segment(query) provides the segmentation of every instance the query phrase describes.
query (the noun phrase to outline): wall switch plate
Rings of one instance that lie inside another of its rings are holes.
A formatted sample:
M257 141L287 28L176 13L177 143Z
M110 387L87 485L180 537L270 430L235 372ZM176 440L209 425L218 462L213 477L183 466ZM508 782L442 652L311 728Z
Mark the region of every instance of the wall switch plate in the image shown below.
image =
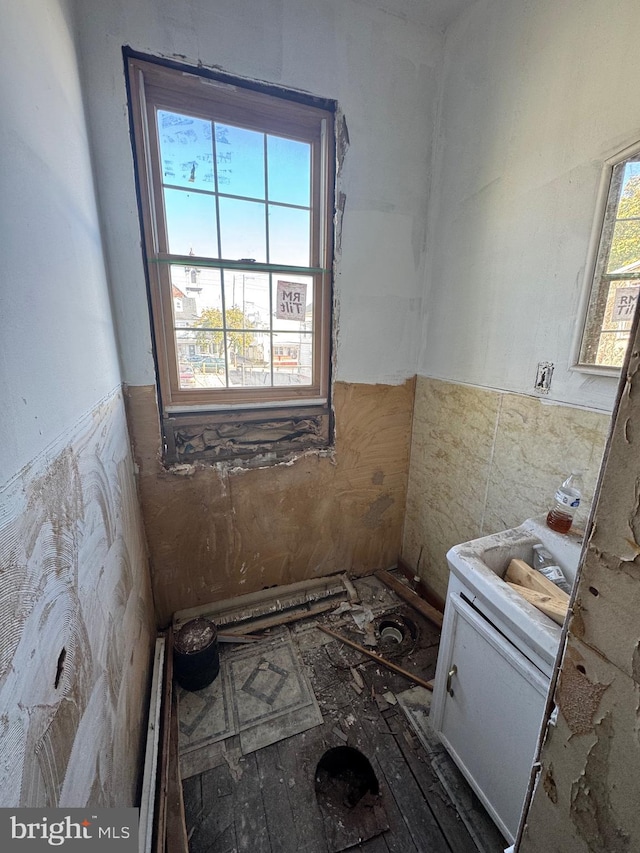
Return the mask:
M550 362L540 362L538 365L536 379L534 387L538 393L547 394L549 393L554 368L554 364Z

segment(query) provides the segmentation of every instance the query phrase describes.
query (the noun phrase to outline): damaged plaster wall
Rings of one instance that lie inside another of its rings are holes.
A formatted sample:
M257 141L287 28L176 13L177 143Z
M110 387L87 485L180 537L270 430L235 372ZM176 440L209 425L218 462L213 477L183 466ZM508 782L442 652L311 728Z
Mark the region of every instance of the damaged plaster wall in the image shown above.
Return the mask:
M152 563L154 596L160 624L166 625L174 611L270 587L347 570L356 575L395 565L399 554L406 493L414 382L394 386L336 383L334 399L338 427L335 453L309 452L286 464L247 469L199 464L166 470L160 463L160 437L154 388L128 388L127 408L133 431L134 453L139 472L139 486Z
M144 534L140 518L121 393L117 392L90 412L63 441L51 446L0 490L0 560L2 579L0 634L0 805L5 806L112 806L136 804L144 743L150 650L155 634Z
M542 850L560 849L565 853L632 853L640 848L640 821L637 816L640 799L640 743L637 732L640 715L640 629L638 619L640 608L640 390L640 333L636 330L626 382L622 391L593 518L593 527L578 583L569 632L555 695L558 710L557 719L547 727L536 784L520 847L520 853L537 853Z
M2 236L2 284L0 288L0 384L2 388L0 464L0 806L134 806L138 795L140 760L155 632L146 551L127 432L118 360L93 182L70 6L65 0L26 0L1 3L0 96L3 119L0 129L0 232Z

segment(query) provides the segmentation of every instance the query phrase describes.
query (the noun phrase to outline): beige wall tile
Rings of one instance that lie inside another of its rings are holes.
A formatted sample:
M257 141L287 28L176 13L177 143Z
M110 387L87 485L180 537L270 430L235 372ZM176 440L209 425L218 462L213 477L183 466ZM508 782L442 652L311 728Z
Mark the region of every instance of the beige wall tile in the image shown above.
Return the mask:
M582 470L585 490L583 505L576 517L576 525L584 524L592 498L598 475L610 419L608 415L591 412L567 406L545 404L541 400L521 395L503 394L501 403L483 525L483 535L514 527L529 517L546 513L550 506L556 489L573 470Z
M435 592L444 597L449 578L445 555L452 545L518 525L527 518L545 513L557 487L574 467L584 471L585 508L576 521L584 523L597 478L609 425L609 416L567 406L545 404L541 400L522 395L508 394L426 378L417 377L410 468L403 543L403 558L415 569L420 556L420 575Z
M448 571L445 555L450 546L479 536L500 396L486 390L417 377L411 456L403 546L403 558L415 569L421 549L420 574L439 595L445 596L448 579Z

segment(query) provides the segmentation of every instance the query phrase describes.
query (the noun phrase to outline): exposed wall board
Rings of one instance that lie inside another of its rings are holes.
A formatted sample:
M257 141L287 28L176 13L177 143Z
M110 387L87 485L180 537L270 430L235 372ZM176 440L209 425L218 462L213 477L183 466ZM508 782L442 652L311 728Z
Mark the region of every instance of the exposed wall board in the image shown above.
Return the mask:
M151 651L155 633L146 548L134 480L122 398L119 391L87 414L64 444L50 447L0 491L0 784L0 806L134 806L138 792L143 726L145 721Z
M395 565L399 553L406 490L414 384L412 380L398 386L335 384L336 448L331 454L310 452L284 464L248 469L203 464L166 470L160 463L160 438L154 387L128 388L128 410L139 476L140 494L150 548L155 600L160 624L166 624L174 611L273 586L344 571L359 575Z
M546 513L557 488L571 470L582 470L585 484L584 507L576 517L576 524L584 524L597 479L610 422L609 416L568 406L546 404L537 398L496 392L422 377L417 377L406 517L403 538L403 556L412 567L416 567L421 550L420 575L440 595L445 596L449 575L445 555L450 546L515 526L527 518Z

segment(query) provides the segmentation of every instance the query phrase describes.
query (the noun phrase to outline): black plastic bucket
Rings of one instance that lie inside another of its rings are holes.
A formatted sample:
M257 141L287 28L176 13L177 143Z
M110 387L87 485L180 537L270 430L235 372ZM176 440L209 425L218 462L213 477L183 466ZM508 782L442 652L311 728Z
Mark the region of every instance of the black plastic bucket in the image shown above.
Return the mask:
M202 689L212 683L219 673L219 655L216 625L209 620L201 617L187 622L175 633L173 654L174 664L174 678L180 686L189 691L194 691Z

